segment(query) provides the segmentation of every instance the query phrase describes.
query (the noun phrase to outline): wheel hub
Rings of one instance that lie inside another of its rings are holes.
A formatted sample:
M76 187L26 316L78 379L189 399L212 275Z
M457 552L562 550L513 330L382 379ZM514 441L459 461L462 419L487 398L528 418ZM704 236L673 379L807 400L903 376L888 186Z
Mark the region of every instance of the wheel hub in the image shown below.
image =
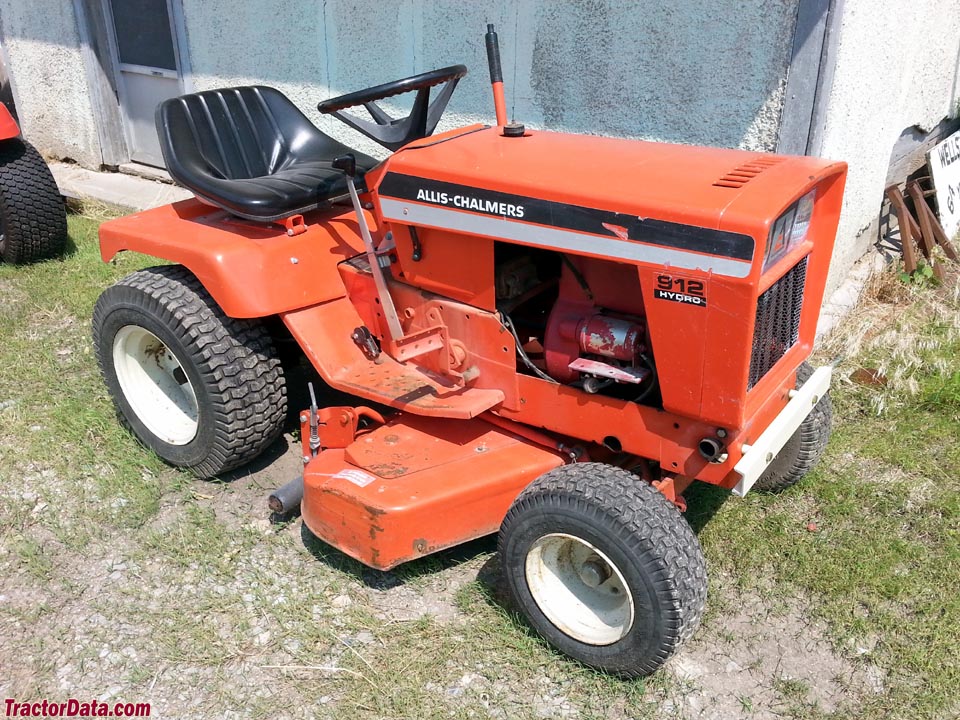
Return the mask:
M590 588L595 588L601 585L610 577L611 573L610 567L599 557L590 557L581 566L579 570L580 580Z
M600 646L613 644L625 636L633 626L635 610L633 597L619 568L600 550L586 540L569 534L554 533L543 536L532 545L526 557L525 571L528 588L534 600L547 619L567 635L586 644Z
M165 442L174 445L185 445L192 441L197 433L199 414L196 393L179 359L156 335L140 326L129 325L122 327L115 337L113 345L113 361L118 381L124 396L139 420L153 433Z

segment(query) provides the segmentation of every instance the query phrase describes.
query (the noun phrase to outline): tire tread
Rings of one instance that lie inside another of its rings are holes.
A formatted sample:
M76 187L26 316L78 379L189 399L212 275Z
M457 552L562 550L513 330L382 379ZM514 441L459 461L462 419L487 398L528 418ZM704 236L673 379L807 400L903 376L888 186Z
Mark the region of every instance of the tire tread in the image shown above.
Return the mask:
M499 542L500 554L504 558L505 542L515 524L530 513L572 509L595 525L611 528L618 539L638 557L645 560L644 573L652 577L665 607L677 609L668 613L666 634L653 657L641 659L638 664L606 669L622 676L648 675L660 667L696 630L703 614L707 589L707 572L705 560L697 537L675 506L658 490L626 470L601 463L580 463L559 467L543 475L520 494L508 512L502 524Z
M67 233L66 214L63 199L47 164L33 146L22 138L0 141L0 213L4 218L5 244L2 260L15 264L31 263L59 255L65 248Z
M211 477L242 465L258 455L281 434L287 411L286 387L281 367L271 337L262 323L254 320L235 319L225 315L197 278L182 266L172 265L145 269L127 276L105 291L95 307L93 322L95 344L99 347L99 335L106 316L117 302L133 303L157 318L169 328L188 349L195 349L198 370L205 381L217 389L212 395L216 418L214 442L209 455L189 469L201 477ZM102 374L107 372L98 354Z
M828 443L831 431L832 419L832 404L829 393L825 393L778 455L756 482L753 489L768 493L779 493L796 484L812 469L822 455ZM797 387L801 385L812 376L814 369L810 364L805 362L797 368Z

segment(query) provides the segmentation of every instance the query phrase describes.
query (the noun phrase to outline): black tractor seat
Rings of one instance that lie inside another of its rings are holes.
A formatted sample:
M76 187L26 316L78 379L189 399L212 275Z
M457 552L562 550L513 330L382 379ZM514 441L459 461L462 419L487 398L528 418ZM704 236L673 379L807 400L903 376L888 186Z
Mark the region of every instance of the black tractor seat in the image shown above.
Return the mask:
M327 206L332 202L348 195L344 173L331 167L333 158L351 152L356 158L359 184L364 172L377 165L375 159L352 150L317 129L284 94L273 88L261 86L247 86L200 92L166 100L157 107L156 119L161 148L170 175L200 199L240 217L267 223Z

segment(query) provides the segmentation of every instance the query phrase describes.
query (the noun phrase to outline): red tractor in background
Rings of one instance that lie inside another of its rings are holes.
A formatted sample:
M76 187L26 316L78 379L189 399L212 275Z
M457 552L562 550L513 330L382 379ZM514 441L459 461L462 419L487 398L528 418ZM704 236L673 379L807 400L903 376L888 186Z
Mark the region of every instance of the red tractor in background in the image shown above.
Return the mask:
M63 252L67 236L66 210L57 185L46 163L33 146L23 138L17 121L6 103L0 103L0 262L19 264L33 262L57 256Z
M284 95L268 87L231 88L187 95L161 104L156 119L169 172L197 198L111 221L100 230L103 259L129 249L176 263L136 272L103 292L92 325L98 361L121 416L140 440L170 463L210 477L250 461L279 436L286 416L287 389L276 346L292 338L328 386L358 398L354 404L304 409L300 417L305 476L273 494L274 510L300 506L310 532L370 567L384 569L498 531L501 563L513 600L535 629L557 648L587 664L625 677L652 673L698 626L706 596L706 567L698 540L683 518L683 492L695 479L745 494L752 486L775 492L797 482L819 457L830 431L829 370L804 364L810 354L839 216L846 165L817 159L536 131L507 121L496 36L491 25L486 36L497 121L431 134L466 67L452 66L325 101L318 106L394 152L380 163L322 134ZM416 92L410 115L395 120L376 102L404 92ZM363 106L371 121L344 112Z

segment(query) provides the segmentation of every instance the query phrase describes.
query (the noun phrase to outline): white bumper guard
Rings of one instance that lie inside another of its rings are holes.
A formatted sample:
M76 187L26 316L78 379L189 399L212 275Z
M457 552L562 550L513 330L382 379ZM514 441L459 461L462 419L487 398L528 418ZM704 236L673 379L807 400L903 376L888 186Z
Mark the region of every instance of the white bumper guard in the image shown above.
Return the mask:
M753 444L742 446L743 457L735 464L734 471L742 477L732 491L736 495L743 497L747 493L819 401L829 389L833 370L831 366L823 366L816 369L812 376L798 389L790 391L790 398L789 402Z

